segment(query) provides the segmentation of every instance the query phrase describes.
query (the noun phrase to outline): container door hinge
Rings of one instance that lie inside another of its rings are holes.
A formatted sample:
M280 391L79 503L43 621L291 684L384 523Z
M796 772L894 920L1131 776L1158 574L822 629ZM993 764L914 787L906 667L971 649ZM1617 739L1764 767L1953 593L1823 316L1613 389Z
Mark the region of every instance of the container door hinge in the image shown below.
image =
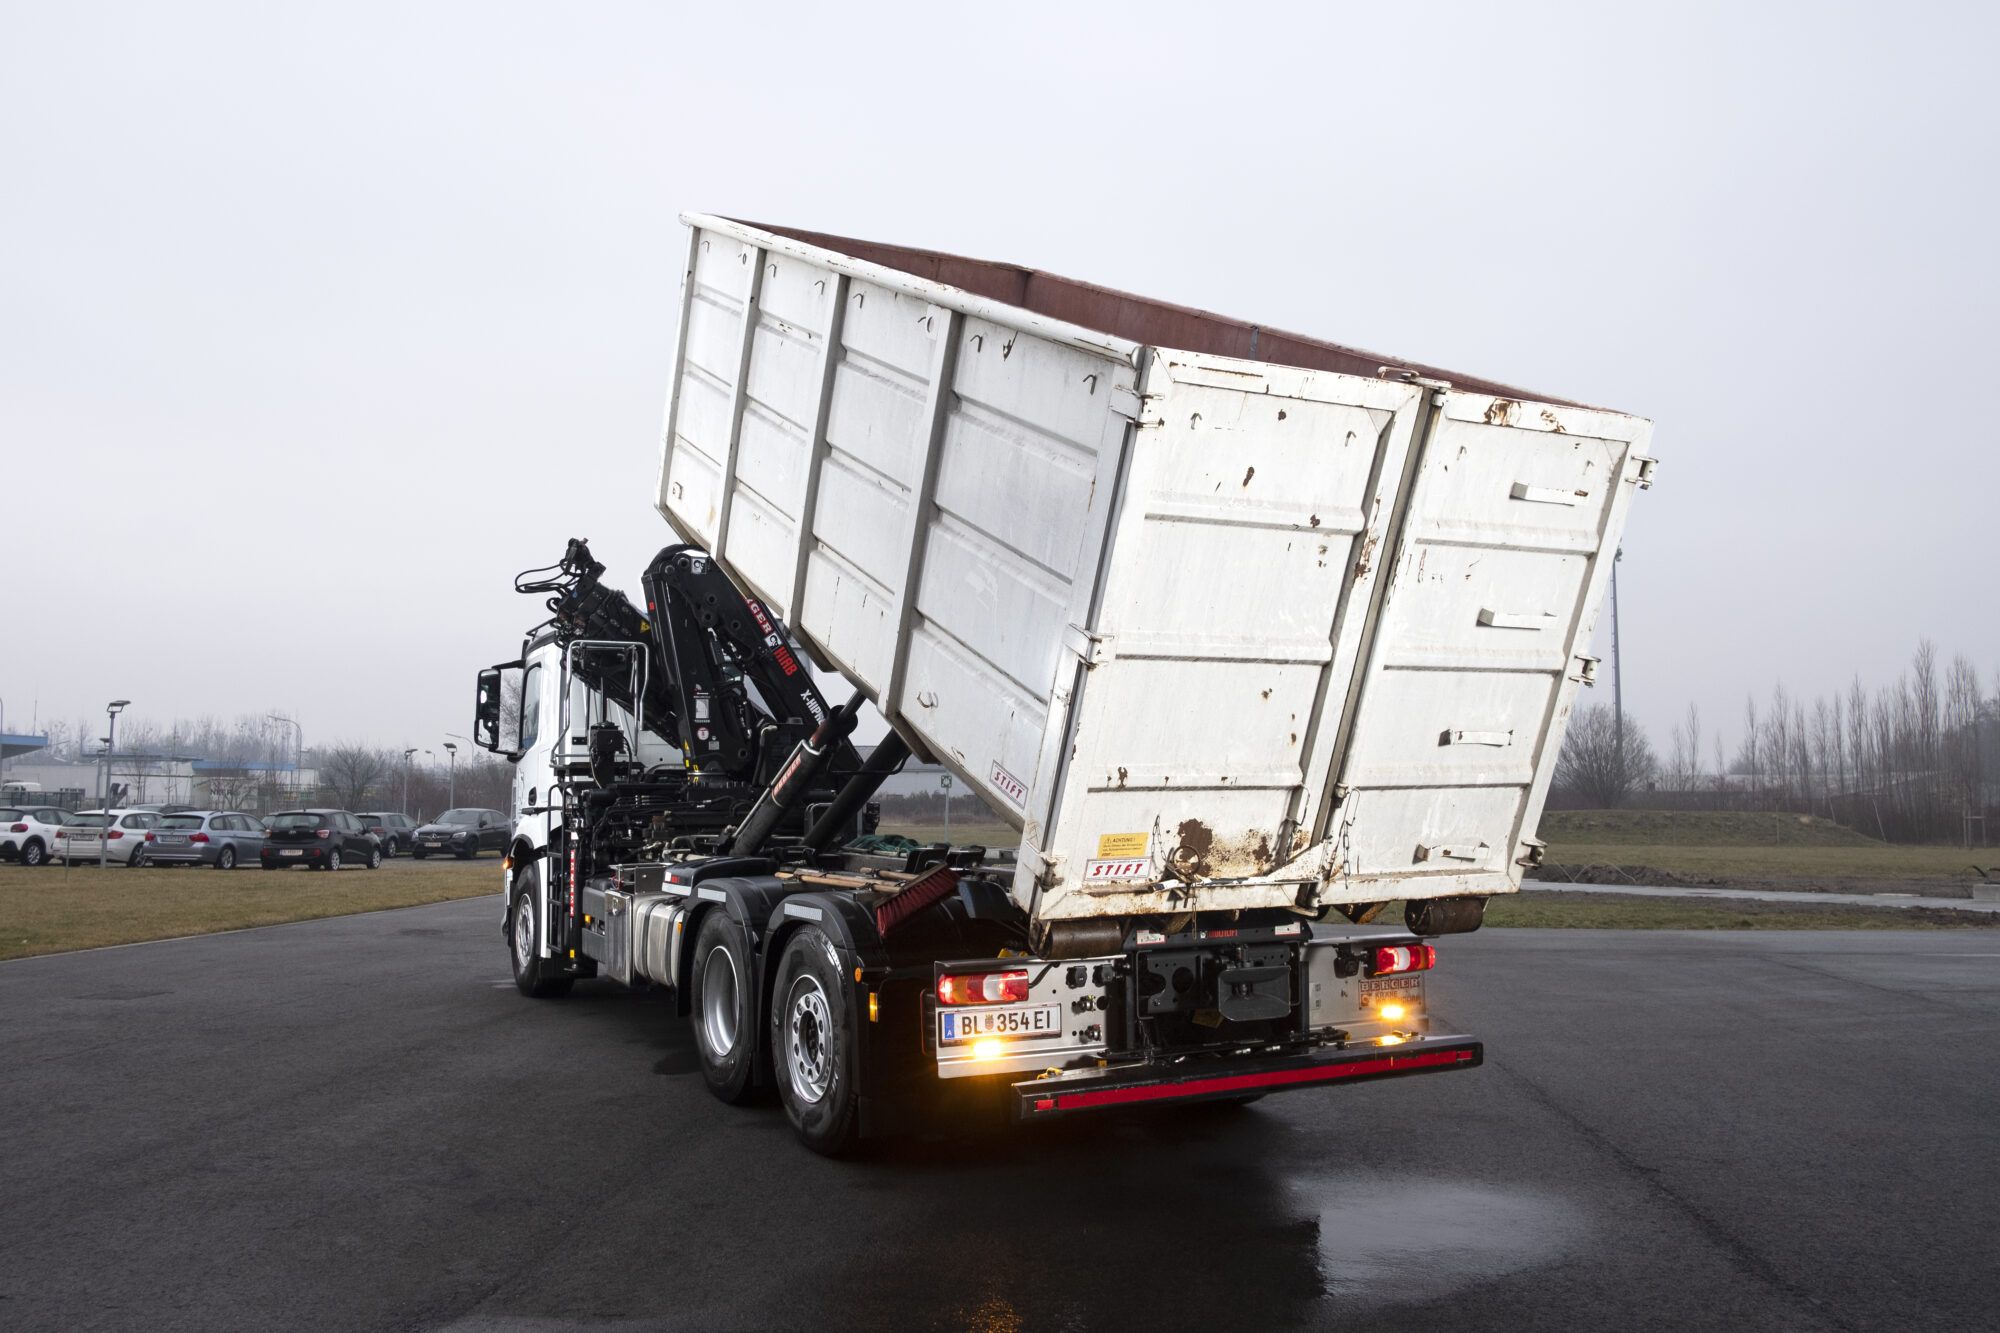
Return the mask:
M1409 384L1439 391L1449 391L1453 385L1451 381L1427 377L1414 370L1402 367L1384 365L1379 367L1376 373L1378 379Z
M1641 489L1650 489L1658 463L1656 458L1648 456L1635 456L1632 460L1636 466L1636 470L1632 478Z
M1149 399L1158 395L1145 395L1128 386L1114 385L1110 394L1110 408L1113 413L1128 421L1144 426L1160 424L1158 418L1148 421L1145 414Z
M1520 848L1522 855L1516 859L1515 865L1530 869L1542 866L1546 845L1543 841L1530 837L1524 837L1521 841Z
M1064 628L1063 645L1066 651L1074 655L1088 667L1094 667L1111 661L1115 655L1112 636L1095 634L1073 625Z
M1575 659L1577 670L1568 677L1572 681L1579 682L1586 686L1594 686L1596 682L1596 669L1601 659L1595 656L1579 655Z

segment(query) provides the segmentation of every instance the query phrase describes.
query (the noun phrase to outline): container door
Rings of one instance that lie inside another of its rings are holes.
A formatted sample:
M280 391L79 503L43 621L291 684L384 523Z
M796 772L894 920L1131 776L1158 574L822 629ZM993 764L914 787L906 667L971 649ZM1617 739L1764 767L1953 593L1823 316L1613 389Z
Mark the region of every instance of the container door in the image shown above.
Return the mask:
M1523 835L1535 830L1569 709L1589 666L1585 654L1630 498L1650 477L1651 460L1642 456L1650 424L1628 416L1444 391L1420 448L1405 520L1352 710L1352 739L1344 748L1336 802L1327 803L1316 831L1329 842L1332 879L1326 901L1502 892L1519 886Z
M1053 789L1055 746L1064 729L1063 638L1087 616L1122 458L1138 407L1138 349L772 235L710 219L694 229L659 508L680 533L710 550L734 582L776 609L817 661L863 689L904 736L935 757L1010 821L1039 830Z
M1143 424L1134 442L1092 628L1072 645L1083 666L1057 819L1048 840L1026 847L1015 894L1025 901L1041 883L1036 909L1044 919L1291 903L1298 887L1268 878L1308 846L1331 775L1339 710L1348 692L1424 391L1410 385L1163 350L1149 366Z

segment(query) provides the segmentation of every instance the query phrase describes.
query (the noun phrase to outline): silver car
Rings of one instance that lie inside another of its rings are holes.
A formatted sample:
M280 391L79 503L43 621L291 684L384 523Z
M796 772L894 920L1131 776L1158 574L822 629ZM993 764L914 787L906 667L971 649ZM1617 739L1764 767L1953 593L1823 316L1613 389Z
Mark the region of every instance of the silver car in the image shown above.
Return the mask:
M245 813L221 811L186 811L160 815L158 824L146 834L145 861L149 864L209 865L226 871L242 864L256 864L267 832L259 818Z

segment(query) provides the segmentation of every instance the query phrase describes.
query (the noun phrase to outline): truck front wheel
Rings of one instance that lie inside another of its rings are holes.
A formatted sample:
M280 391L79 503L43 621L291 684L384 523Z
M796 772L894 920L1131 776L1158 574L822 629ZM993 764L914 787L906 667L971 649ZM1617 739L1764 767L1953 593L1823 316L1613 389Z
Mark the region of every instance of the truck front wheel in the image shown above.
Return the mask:
M523 994L533 998L556 998L567 994L573 986L573 977L555 974L553 961L540 956L538 932L539 928L534 889L534 867L528 866L515 876L513 904L509 919L509 938L510 961L516 986Z
M788 939L780 959L773 995L770 1047L780 1098L798 1138L813 1151L835 1157L852 1147L859 1129L858 1066L854 1005L832 945L822 930L808 925Z

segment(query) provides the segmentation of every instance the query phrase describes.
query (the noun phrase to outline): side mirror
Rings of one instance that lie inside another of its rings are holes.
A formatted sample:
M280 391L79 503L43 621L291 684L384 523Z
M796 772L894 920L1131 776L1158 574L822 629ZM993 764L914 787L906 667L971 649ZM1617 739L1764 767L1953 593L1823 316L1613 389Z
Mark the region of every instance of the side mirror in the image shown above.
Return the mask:
M518 661L497 665L478 672L475 694L475 713L471 734L475 745L490 752L514 755L501 742L502 719L505 705L504 672L521 670L523 664Z

